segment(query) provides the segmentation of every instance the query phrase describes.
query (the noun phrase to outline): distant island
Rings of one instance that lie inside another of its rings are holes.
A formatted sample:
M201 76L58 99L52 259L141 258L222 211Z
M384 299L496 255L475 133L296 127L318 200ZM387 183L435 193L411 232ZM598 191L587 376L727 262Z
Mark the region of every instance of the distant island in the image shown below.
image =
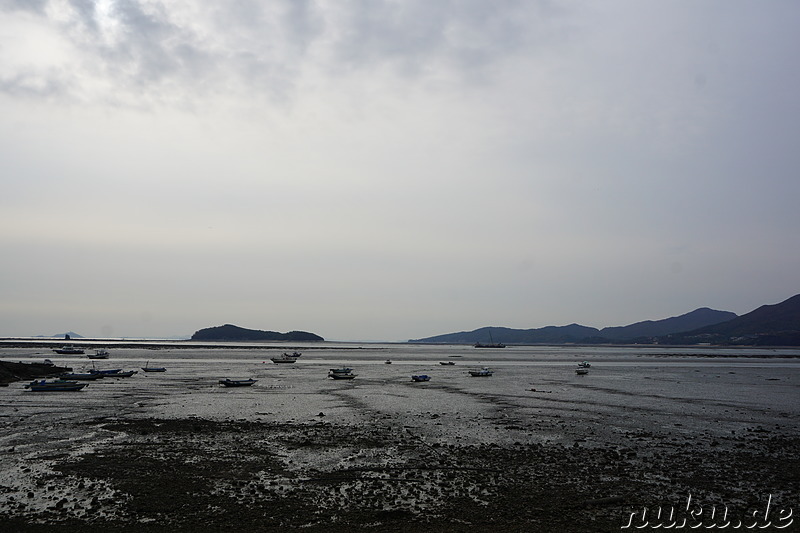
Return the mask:
M661 320L639 322L626 326L611 327L600 329L575 324L529 329L517 329L501 327L485 327L474 330L409 340L410 343L469 344L499 342L507 345L514 344L662 344L666 345L693 344L741 345L748 346L800 346L800 294L778 304L762 306L752 312L739 316L732 312L701 308L686 314Z
M230 324L227 324L222 326L212 327L199 330L192 335L191 340L202 341L274 341L301 342L320 342L325 339L313 333L301 331L292 331L285 333L270 331L248 329Z

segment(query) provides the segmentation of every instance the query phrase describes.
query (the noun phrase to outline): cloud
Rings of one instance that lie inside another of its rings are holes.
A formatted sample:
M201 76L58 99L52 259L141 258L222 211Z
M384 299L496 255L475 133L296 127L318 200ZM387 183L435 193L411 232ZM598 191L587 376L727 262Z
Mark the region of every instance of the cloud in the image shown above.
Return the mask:
M247 1L221 4L183 1L111 0L43 0L35 3L6 1L0 4L8 25L34 22L54 39L68 43L70 54L59 62L60 72L44 68L34 69L39 81L27 84L19 82L34 75L21 64L2 75L6 91L37 86L63 91L67 97L86 100L100 99L121 103L148 98L170 102L243 90L277 100L290 99L297 84L312 76L332 80L357 73L387 71L406 79L422 79L444 75L472 76L525 47L533 34L538 39L545 31L531 33L530 22L540 16L539 4L509 0L489 3L476 1L429 2L420 0L320 2L289 0L268 2Z

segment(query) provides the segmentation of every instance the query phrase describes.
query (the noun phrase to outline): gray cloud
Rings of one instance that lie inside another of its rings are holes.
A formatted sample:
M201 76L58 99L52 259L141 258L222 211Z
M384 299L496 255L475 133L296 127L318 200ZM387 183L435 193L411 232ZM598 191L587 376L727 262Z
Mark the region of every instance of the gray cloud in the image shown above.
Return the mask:
M179 88L188 96L229 89L236 84L284 97L306 68L333 78L349 73L388 67L398 75L412 79L446 69L458 76L460 71L472 73L523 47L529 36L529 22L536 12L528 2L509 1L487 3L478 1L436 2L413 0L402 2L379 1L319 2L286 0L267 3L251 1L209 6L202 3L195 7L201 16L191 20L173 4L120 0L109 4L109 13L101 13L99 4L86 0L70 0L71 17L55 17L44 0L32 3L7 0L1 5L4 10L24 9L57 19L49 21L83 56L75 60L90 71L80 75L99 77L117 90L156 95ZM73 83L55 83L50 79L40 84L65 89L83 84L76 71ZM38 75L46 79L54 73L43 71Z

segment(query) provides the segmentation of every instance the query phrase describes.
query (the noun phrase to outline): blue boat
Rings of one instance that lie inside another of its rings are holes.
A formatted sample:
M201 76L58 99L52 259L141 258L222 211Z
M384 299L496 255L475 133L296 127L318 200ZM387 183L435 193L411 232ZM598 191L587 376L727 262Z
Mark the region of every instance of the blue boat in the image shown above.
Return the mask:
M97 372L89 372L85 373L65 373L60 375L59 377L64 380L74 380L91 381L103 378L105 375Z
M166 368L164 367L150 367L149 364L149 360L144 368L143 366L142 369L145 372L166 372Z
M411 378L414 382L425 382L430 381L430 376L426 375L412 375Z
M38 380L33 381L27 385L25 385L25 388L33 392L53 392L74 391L78 391L89 385L85 383L78 383L77 381L63 380L59 379L54 381Z

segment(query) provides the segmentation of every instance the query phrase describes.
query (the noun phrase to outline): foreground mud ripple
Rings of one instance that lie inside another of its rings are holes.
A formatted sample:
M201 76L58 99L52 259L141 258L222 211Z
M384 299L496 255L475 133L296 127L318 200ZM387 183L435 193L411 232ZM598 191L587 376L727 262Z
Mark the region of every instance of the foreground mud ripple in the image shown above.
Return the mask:
M721 439L702 446L666 441L660 436L644 432L629 435L626 443L589 447L547 443L481 444L459 445L424 438L409 427L383 420L363 425L338 425L321 419L315 423L211 421L197 418L95 420L86 423L85 433L117 434L86 453L49 457L48 468L27 467L32 487L23 495L1 486L0 531L191 531L270 530L337 531L561 531L582 532L619 531L627 512L646 506L679 504L689 493L697 501L722 502L743 512L760 504L760 496L770 494L785 506L796 505L800 492L798 438L755 428L746 435Z

